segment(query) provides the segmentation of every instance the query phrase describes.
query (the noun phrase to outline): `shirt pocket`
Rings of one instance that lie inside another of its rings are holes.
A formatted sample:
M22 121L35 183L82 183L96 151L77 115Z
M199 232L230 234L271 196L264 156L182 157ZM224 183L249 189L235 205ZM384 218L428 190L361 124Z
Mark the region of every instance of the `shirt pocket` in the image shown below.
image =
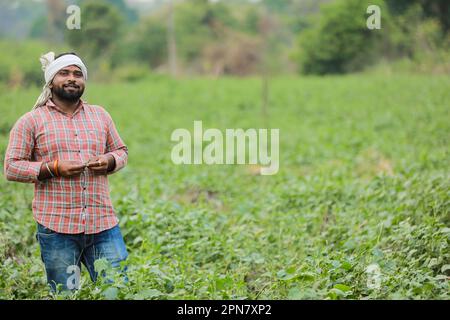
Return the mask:
M106 149L106 133L104 129L100 128L91 128L93 129L88 129L86 135L87 139L86 140L87 149L90 155L95 156L101 155L105 153Z
M63 122L54 120L45 122L41 125L35 136L34 155L34 159L38 160L49 161L53 160L59 157L63 157L63 155L74 151L76 147L75 141L71 141L67 135L68 130Z

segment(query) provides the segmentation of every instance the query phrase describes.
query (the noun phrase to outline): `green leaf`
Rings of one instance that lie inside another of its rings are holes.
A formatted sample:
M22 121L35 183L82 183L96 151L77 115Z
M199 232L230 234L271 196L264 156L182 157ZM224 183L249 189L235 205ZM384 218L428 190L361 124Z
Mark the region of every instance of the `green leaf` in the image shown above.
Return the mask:
M97 273L100 273L106 270L110 267L110 263L104 258L99 259L95 260L94 264L94 268Z
M290 289L288 293L288 299L293 300L297 300L302 299L302 294L301 290L297 287L294 287Z
M339 290L345 292L351 291L351 287L348 286L343 284L336 284L334 287L334 288Z
M108 300L113 300L117 299L118 291L118 289L114 287L110 287L103 291L103 296Z
M337 260L331 260L331 263L334 268L340 268L341 266L341 262Z
M143 241L143 238L139 236L137 237L133 240L133 243L134 245Z
M345 261L344 261L341 266L342 268L343 269L347 271L349 271L352 267L352 266L349 262Z
M445 264L447 265L443 265L441 269L441 273L442 271L443 273L450 269L450 264Z
M438 264L438 260L436 258L432 258L429 263L428 266L430 268Z
M329 297L334 300L335 300L339 297L345 297L345 293L339 289L333 288L328 292L328 297Z
M135 295L135 299L150 299L159 297L164 295L162 292L156 289L144 289Z
M277 275L278 278L281 279L285 277L287 273L286 272L283 268L282 270L279 270L276 275Z
M296 277L296 274L294 273L289 273L285 270L283 269L279 271L278 270L277 275L278 279L285 281L290 280ZM291 269L290 271L292 271Z
M310 272L303 272L299 274L298 277L306 280L314 280L315 278L315 274L314 274Z
M383 258L384 256L383 250L382 252L379 248L375 248L372 250L372 254L377 258Z

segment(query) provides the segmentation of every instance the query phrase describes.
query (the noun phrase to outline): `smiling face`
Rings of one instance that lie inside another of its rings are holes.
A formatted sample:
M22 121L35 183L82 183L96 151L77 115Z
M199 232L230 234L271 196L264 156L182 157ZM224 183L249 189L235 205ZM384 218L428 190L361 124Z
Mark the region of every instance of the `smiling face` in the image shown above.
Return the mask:
M78 101L83 94L85 87L85 80L82 72L79 67L73 65L65 67L58 71L53 80L50 86L52 93L62 100L65 100L70 102L74 102Z

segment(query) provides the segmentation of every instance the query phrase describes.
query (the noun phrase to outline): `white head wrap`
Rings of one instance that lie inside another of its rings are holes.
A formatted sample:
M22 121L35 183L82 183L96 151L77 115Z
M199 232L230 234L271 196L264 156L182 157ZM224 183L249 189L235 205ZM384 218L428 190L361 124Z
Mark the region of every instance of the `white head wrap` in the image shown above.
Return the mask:
M78 66L81 70L86 81L87 79L87 69L86 67L80 58L72 54L64 55L56 59L54 52L48 52L40 57L40 61L44 72L45 84L42 92L38 98L33 108L34 109L38 108L42 106L52 97L51 90L49 86L57 72L63 68L72 65Z

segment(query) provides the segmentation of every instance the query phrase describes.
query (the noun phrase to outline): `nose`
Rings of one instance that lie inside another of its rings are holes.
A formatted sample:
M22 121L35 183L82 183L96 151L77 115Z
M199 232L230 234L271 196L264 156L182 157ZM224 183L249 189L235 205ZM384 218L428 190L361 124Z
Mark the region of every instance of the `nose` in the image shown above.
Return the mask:
M76 81L74 80L76 79L73 73L71 71L68 75L68 80L72 81Z
M77 78L72 77L68 77L66 81L66 84L71 85L78 85L78 83L76 79Z

